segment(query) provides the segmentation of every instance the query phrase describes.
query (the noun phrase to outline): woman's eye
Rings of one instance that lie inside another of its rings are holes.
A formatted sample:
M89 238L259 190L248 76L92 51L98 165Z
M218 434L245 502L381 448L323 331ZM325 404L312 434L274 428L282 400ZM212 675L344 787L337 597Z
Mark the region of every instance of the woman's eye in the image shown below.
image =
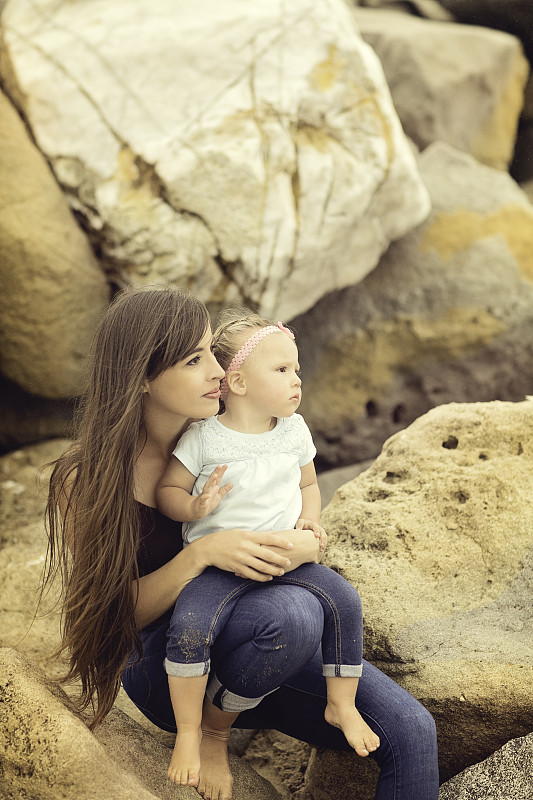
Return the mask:
M187 362L187 366L193 366L199 363L200 356L195 356Z

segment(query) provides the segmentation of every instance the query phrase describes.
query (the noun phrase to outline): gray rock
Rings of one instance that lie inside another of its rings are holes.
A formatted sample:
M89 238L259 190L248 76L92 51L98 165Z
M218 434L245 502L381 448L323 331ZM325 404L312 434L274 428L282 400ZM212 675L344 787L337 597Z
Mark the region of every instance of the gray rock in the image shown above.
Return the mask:
M499 750L482 762L470 767L441 786L439 793L439 800L526 800L533 797L533 733L527 736L511 740Z
M292 321L300 351L303 382L302 413L312 429L319 454L317 462L322 470L376 457L384 441L435 405L453 401L519 400L533 391L533 208L525 194L508 174L479 164L470 156L443 144L434 144L420 156L421 173L431 194L433 209L428 221L390 247L378 266L360 285L326 297L305 315Z
M355 19L363 37L375 50L383 66L393 100L405 132L421 150L436 141L444 142L472 155L480 162L499 169L507 170L513 157L519 117L524 103L524 91L529 71L529 66L519 41L511 35L481 27L430 21L395 11L362 9L354 10Z

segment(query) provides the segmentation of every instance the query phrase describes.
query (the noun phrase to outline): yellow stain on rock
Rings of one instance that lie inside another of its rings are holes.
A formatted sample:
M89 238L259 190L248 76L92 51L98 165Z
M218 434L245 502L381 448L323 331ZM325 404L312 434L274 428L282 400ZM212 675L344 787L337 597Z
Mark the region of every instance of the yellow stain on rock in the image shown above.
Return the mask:
M328 47L328 54L326 59L316 65L312 73L311 77L316 87L321 91L325 92L333 86L335 82L345 69L347 63L347 59L340 55L338 48L331 43Z
M427 226L420 246L423 251L435 250L444 261L450 261L454 255L468 249L481 239L497 235L502 236L516 261L522 277L533 283L533 210L524 205L508 204L493 212L484 215L465 209L458 209L449 213L438 213Z
M124 146L118 154L116 168L112 180L118 186L117 197L117 204L123 213L138 221L141 220L144 227L150 224L151 216L155 211L157 217L157 208L160 203L159 196L159 188L153 167L142 163L129 146Z
M390 393L395 377L400 371L416 369L424 362L447 362L481 349L507 328L502 322L484 310L468 308L454 308L438 319L425 319L408 315L389 320L376 321L367 328L331 341L320 359L313 376L305 382L301 412L314 430L327 430L327 435L341 435L352 420L365 415L368 401L378 402Z
M501 170L507 170L513 155L519 118L524 102L524 89L529 75L529 65L522 52L517 52L511 67L509 77L503 88L498 102L490 115L472 142L472 153L480 162Z

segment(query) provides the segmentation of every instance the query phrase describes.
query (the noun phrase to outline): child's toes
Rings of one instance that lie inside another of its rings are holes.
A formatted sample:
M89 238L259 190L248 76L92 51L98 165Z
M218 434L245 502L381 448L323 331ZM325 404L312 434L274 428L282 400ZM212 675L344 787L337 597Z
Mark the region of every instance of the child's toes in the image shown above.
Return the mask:
M368 756L369 752L363 739L354 741L353 746L357 754L363 757Z

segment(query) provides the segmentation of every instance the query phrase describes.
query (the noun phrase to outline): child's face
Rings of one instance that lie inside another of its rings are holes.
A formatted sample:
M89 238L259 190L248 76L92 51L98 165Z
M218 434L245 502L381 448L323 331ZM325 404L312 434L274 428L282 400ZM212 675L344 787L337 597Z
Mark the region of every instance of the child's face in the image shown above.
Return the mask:
M241 371L246 382L246 397L253 405L254 409L273 417L289 417L297 410L301 401L301 381L299 374L298 350L293 340L282 332L269 335L259 343L241 367Z

